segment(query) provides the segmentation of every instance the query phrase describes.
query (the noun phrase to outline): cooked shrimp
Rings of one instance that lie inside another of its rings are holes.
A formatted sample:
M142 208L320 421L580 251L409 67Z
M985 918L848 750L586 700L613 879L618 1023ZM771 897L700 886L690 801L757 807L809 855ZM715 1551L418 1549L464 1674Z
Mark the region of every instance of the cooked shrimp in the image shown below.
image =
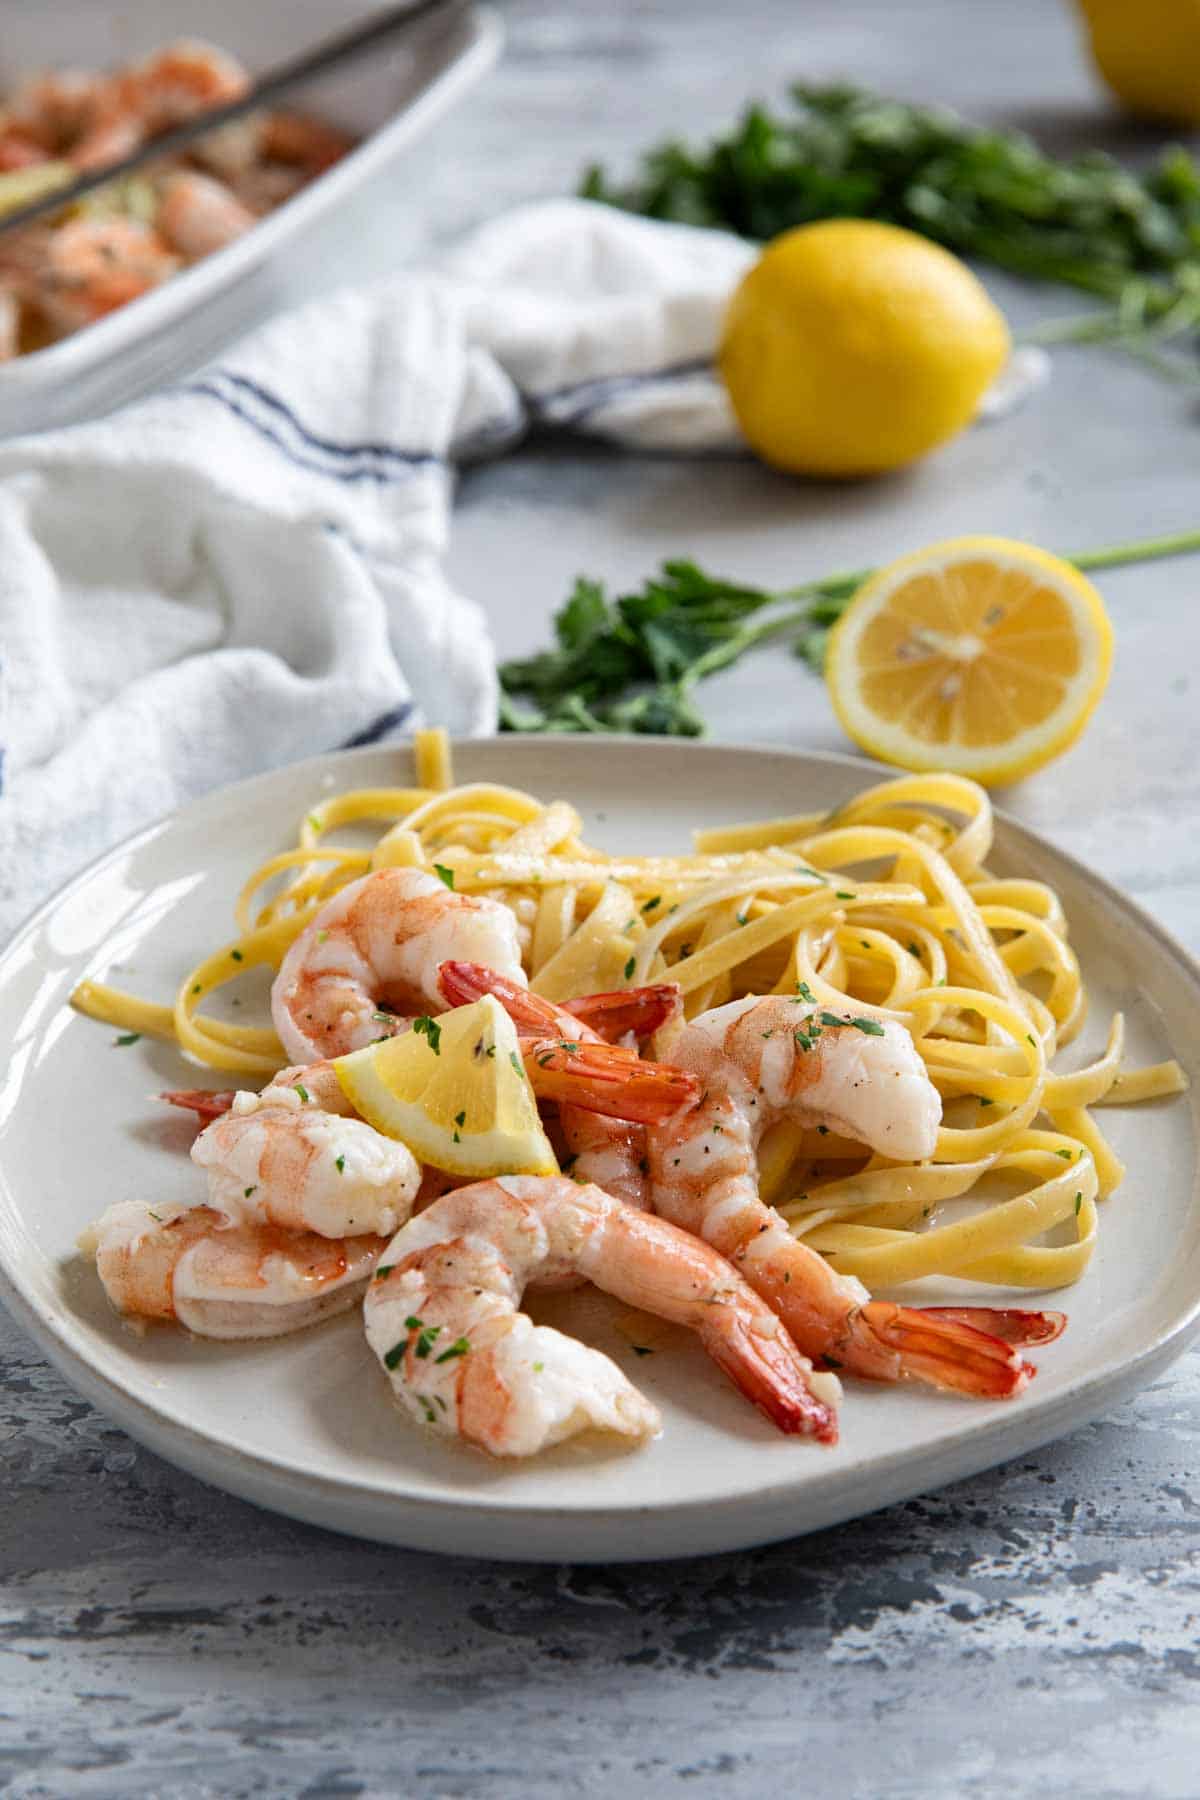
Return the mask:
M249 89L250 77L241 63L231 54L201 40L181 39L161 49L119 79L126 108L143 120L147 131L152 134L183 122L201 112L241 97Z
M517 1309L527 1283L579 1273L624 1300L695 1330L709 1354L781 1429L831 1440L837 1431L831 1403L837 1387L813 1373L770 1308L764 1306L731 1267L700 1241L601 1192L560 1177L505 1177L458 1188L409 1221L386 1250L363 1304L367 1336L405 1410L449 1436L459 1436L498 1455L527 1456L591 1427L642 1440L659 1429L659 1414L607 1357L531 1320Z
M198 1335L226 1339L266 1338L292 1332L352 1306L369 1279L386 1240L366 1236L340 1241L263 1224L230 1225L225 1215L207 1206L184 1207L129 1201L112 1206L79 1240L79 1249L93 1256L106 1293L119 1312L137 1319L175 1321Z
M262 154L271 161L296 166L302 170L306 180L324 172L352 149L354 141L348 134L322 120L307 115L288 112L273 112L263 120L260 146Z
M305 1104L294 1087L276 1087L262 1095L238 1093L229 1114L210 1123L192 1144L191 1159L208 1173L210 1207L235 1222L245 1219L333 1238L393 1234L410 1216L421 1178L420 1167L406 1146L361 1121Z
M386 868L367 875L348 885L321 909L289 949L271 990L272 1017L286 1053L298 1063L309 1063L363 1047L402 1028L404 1019L445 1005L437 982L438 964L455 954L485 963L524 985L516 920L509 908L493 900L452 892L436 876L417 869Z
M180 266L179 260L151 228L134 220L121 217L84 217L73 220L50 234L45 264L37 281L37 302L58 329L68 331L98 319L163 281Z
M196 260L224 247L256 224L256 216L221 182L211 176L188 170L169 175L163 183L155 216L155 227L168 245L188 260Z
M793 1237L781 1216L758 1197L756 1148L765 1127L783 1117L830 1124L886 1156L911 1161L933 1155L941 1104L906 1031L892 1023L863 1029L786 997L747 998L709 1012L687 1025L671 1048L672 1058L699 1078L705 1090L699 1106L646 1133L652 1202L657 1211L716 1246L776 1310L805 1354L879 1380L914 1378L963 1392L998 1397L1020 1392L1033 1372L1013 1347L1016 1342L1047 1341L1062 1328L1061 1314L1031 1314L1026 1331L1004 1314L1010 1336L981 1329L987 1309L968 1309L970 1314L915 1309L874 1301L859 1281L836 1274L822 1257Z

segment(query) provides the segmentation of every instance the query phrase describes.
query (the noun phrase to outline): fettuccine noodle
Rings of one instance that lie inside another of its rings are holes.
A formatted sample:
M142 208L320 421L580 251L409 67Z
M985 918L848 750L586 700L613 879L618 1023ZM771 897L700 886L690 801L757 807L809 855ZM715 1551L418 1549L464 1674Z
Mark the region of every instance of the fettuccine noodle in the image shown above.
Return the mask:
M272 1029L226 1022L204 1008L213 994L257 966L276 969L291 942L333 893L374 868L402 865L435 870L459 892L491 894L516 914L532 989L554 1000L667 978L680 984L688 1017L748 993L799 993L825 1007L903 1024L911 1033L946 1109L933 1162L896 1165L830 1133L783 1123L766 1135L760 1154L761 1189L800 1238L876 1291L932 1276L1037 1290L1078 1280L1097 1242L1098 1203L1118 1186L1124 1169L1091 1114L1095 1106L1168 1097L1187 1085L1178 1063L1123 1067L1124 1020L1114 1017L1104 1054L1069 1074L1053 1065L1083 1023L1087 997L1058 896L1042 882L991 874L992 812L985 790L951 774L912 775L873 786L840 810L701 831L692 855L611 856L587 844L574 808L493 783L454 784L445 734L418 733L413 787L355 790L322 798L302 822L295 847L267 859L249 878L236 905L237 935L187 973L170 1008L87 982L73 996L78 1009L128 1030L164 1037L210 1068L266 1077L286 1061ZM331 844L329 834L345 826L380 828L373 844Z

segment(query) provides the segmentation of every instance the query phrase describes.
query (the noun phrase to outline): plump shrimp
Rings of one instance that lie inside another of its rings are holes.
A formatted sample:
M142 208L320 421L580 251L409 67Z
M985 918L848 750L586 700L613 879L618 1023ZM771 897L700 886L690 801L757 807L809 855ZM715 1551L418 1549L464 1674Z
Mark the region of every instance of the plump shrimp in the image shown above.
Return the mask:
M271 161L295 167L302 171L305 180L314 178L332 166L353 148L354 140L345 132L325 121L303 114L281 111L269 114L263 121L260 145L262 154Z
M381 1134L362 1121L306 1104L294 1086L279 1086L262 1095L238 1093L230 1111L207 1126L192 1144L191 1159L208 1173L210 1208L235 1221L246 1220L316 1233L329 1239L394 1233L409 1218L421 1181L421 1168L405 1145Z
M289 1057L301 1064L354 1051L401 1028L404 1019L445 1006L437 981L438 964L455 955L482 962L524 985L516 918L508 907L490 899L452 892L438 877L417 869L389 868L373 872L348 885L323 907L291 946L272 987L271 1003L274 1025Z
M0 285L0 363L10 360L18 354L20 343L20 302L17 294L9 288Z
M141 1320L174 1321L200 1336L229 1339L267 1338L292 1332L354 1305L372 1274L385 1240L367 1235L339 1241L308 1232L295 1232L259 1223L230 1224L226 1215L206 1206L185 1207L129 1201L114 1204L79 1240L80 1249L93 1257L108 1298L121 1314Z
M749 998L713 1010L688 1024L671 1047L671 1058L696 1075L705 1089L700 1105L646 1134L654 1209L719 1248L778 1313L805 1354L879 1380L913 1378L965 1392L996 1397L1018 1394L1033 1372L1013 1347L1015 1342L1046 1341L1062 1328L1061 1315L1033 1314L1025 1329L1004 1314L1008 1336L980 1329L987 1310L926 1311L873 1301L859 1281L835 1274L826 1261L792 1236L781 1216L758 1198L756 1148L765 1127L783 1117L828 1124L896 1160L920 1160L934 1153L941 1103L905 1030L892 1023L863 1029L788 998Z
M167 177L162 184L155 216L156 229L170 248L189 261L198 260L224 247L256 224L256 215L221 181L193 170L184 170Z
M149 135L186 121L201 112L241 97L251 84L245 67L231 54L201 40L182 39L165 46L119 78L125 109L142 120Z
M625 1301L695 1330L708 1353L782 1430L832 1439L834 1387L813 1374L778 1319L723 1259L694 1238L601 1192L560 1177L505 1177L458 1188L409 1221L386 1250L363 1304L367 1336L403 1407L413 1418L500 1455L528 1456L591 1427L642 1440L659 1429L659 1414L607 1357L529 1319L517 1309L526 1284L579 1273Z
M135 220L117 217L78 217L49 234L45 261L37 275L36 303L59 331L72 331L115 310L166 279L179 267L179 260L151 228Z

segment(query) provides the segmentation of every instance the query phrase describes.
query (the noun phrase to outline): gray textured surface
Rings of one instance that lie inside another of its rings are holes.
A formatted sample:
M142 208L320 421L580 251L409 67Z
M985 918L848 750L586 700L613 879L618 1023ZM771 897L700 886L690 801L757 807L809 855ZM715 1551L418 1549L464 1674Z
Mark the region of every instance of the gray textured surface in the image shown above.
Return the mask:
M227 1500L138 1449L71 1393L13 1327L0 1319L0 1793L15 1796L501 1796L808 1793L843 1796L1194 1796L1200 1792L1200 1360L1191 1356L1134 1404L1043 1453L935 1496L790 1545L697 1563L607 1571L457 1564L340 1540ZM1196 523L1197 424L1183 397L1105 359L1060 356L1051 392L1005 427L974 433L911 476L857 490L799 489L749 465L685 466L564 452L529 454L466 481L452 561L458 580L489 602L502 650L530 645L577 567L622 580L674 550L762 579L865 561L952 530L1003 529L1066 547ZM937 0L615 6L533 0L507 8L512 44L504 70L414 156L405 192L379 190L291 265L293 291L379 269L518 198L561 188L588 154L622 155L667 123L695 131L791 72L857 77L1083 142L1106 129L1062 7ZM1122 647L1110 698L1082 747L1011 799L1015 811L1128 886L1194 949L1200 942L1200 777L1193 683L1200 646L1194 563L1106 579ZM819 686L779 657L714 683L709 711L721 735L832 746L839 741ZM1062 302L993 284L1018 319Z

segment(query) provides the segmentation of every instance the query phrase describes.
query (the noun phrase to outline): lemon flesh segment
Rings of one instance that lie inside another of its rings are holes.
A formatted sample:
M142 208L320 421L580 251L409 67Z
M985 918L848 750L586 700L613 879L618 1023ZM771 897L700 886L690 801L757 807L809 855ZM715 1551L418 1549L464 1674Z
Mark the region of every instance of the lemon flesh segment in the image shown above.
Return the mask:
M381 1133L404 1142L419 1160L452 1174L484 1178L500 1174L554 1174L558 1167L526 1076L515 1027L494 997L438 1015L425 1031L412 1030L335 1060L333 1067L342 1090L359 1115Z
M990 785L1015 780L1043 766L1077 739L1105 691L1111 668L1113 631L1102 601L1094 586L1072 565L1032 546L996 537L967 537L933 545L881 569L858 592L831 635L825 674L838 720L853 740L880 760L916 770L947 769Z

